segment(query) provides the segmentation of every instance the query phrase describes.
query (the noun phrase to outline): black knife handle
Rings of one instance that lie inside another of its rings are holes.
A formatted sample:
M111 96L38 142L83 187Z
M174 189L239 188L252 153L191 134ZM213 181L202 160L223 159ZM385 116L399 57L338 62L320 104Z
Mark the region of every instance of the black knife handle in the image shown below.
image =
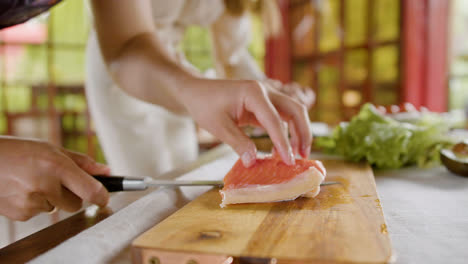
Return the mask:
M104 185L104 186L108 191L109 192L114 192L123 191L123 185L124 177L116 176L95 175L93 175L93 176L93 177Z

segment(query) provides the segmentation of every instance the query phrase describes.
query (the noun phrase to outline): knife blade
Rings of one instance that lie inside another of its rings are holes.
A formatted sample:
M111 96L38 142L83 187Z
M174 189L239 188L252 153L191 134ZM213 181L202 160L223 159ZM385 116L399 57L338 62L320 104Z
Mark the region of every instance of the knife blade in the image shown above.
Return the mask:
M195 186L212 186L223 187L224 183L220 180L189 180L191 181L183 180L156 180L145 178L134 178L119 176L93 175L94 178L103 184L106 189L110 192L127 191L132 191L145 190L150 187L164 187ZM324 182L319 186L326 186L335 184L339 184L339 182Z

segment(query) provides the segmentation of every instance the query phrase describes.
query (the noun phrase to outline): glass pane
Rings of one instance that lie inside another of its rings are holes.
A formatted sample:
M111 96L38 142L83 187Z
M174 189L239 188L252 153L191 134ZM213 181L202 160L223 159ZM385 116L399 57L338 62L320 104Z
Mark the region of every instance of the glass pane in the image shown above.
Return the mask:
M63 106L64 106L64 110L76 112L84 113L86 109L86 100L84 95L82 94L65 94L67 95L63 95L64 99Z
M74 45L85 45L88 36L89 26L88 16L85 6L85 1L64 1L52 9L49 20L49 41L56 43L70 43Z
M458 57L452 60L450 70L452 75L457 76L464 75L468 73L468 56L458 56Z
M321 65L319 69L319 85L320 87L325 86L337 84L339 75L338 70L337 68L332 66L326 65Z
M37 106L39 110L46 110L48 107L48 95L46 94L40 94L39 96L38 94L36 101L37 99Z
M324 85L320 87L318 95L317 103L322 110L322 107L327 108L337 108L338 110L340 103L339 99L340 97L338 92L338 88L339 89L337 85Z
M468 109L468 47L467 43L468 37L468 1L464 0L455 0L451 2L450 19L449 26L450 24L449 59L450 72L449 87L449 105L450 109Z
M296 62L293 66L293 80L303 86L313 87L313 69L311 64L307 63L300 62Z
M339 0L330 0L328 1L318 1L315 3L320 3L321 17L321 25L320 47L320 51L323 52L334 50L338 48L340 43L339 42L340 35L342 34L342 29L340 29L339 20Z
M66 136L65 136L63 140L63 144L65 148L70 150L82 153L87 153L88 147L87 141L87 137L84 135L75 135L71 134Z
M338 79L339 75L338 70L336 67L324 65L319 69L319 89L317 101L317 105L319 106L320 111L323 111L323 108L330 109L334 108L339 109L339 105L340 103L339 99L340 97L338 93Z
M397 80L399 72L399 67L398 62L399 64L398 55L399 57L398 46L393 45L386 46L380 47L375 50L373 54L373 74L374 82L378 83L379 82L394 82Z
M319 114L319 121L324 122L328 124L337 124L341 121L342 121L341 115L339 111L339 108L336 108L332 109L323 109Z
M96 147L96 161L100 162L105 164L106 162L104 154L101 147L100 146L96 136L95 136L91 139L93 139L93 142Z
M345 79L347 84L352 84L361 83L367 78L368 70L367 68L368 52L366 49L360 49L348 51L345 55Z
M4 56L0 60L5 60L1 67L6 67L5 71L7 79L7 83L30 84L45 83L47 79L47 59L45 46L38 46L28 45L14 46L3 46L4 51L0 56Z
M181 44L181 49L184 53L188 61L192 64L199 70L203 72L210 68L213 68L213 61L211 51L211 43L208 29L197 26L191 26L187 28L185 33L184 38Z
M292 47L291 49L294 56L305 56L310 55L314 53L316 48L315 45L315 39L316 21L314 8L312 4L314 2L310 1L303 4L297 5L293 7L290 11L291 36L292 42Z
M395 84L378 84L374 85L376 92L374 92L374 102L378 105L382 105L386 106L399 103L398 102L398 86Z
M85 55L82 49L78 49L74 50L68 49L60 49L58 48L53 51L53 58L51 67L53 76L53 80L56 84L60 85L71 84L80 84L84 82L85 74Z
M77 151L83 153L87 153L88 149L87 137L85 135L81 135L76 137L76 147L75 151Z
M364 43L367 37L367 0L346 0L345 21L346 32L345 37L345 44L348 46L352 46L359 45Z
M0 114L0 134L6 134L7 130L7 121L4 115L2 114Z
M80 114L76 116L76 130L83 133L83 135L86 131L87 118L86 117L84 113L80 113Z
M376 26L376 30L374 38L378 41L394 40L399 38L400 26L399 19L400 21L400 0L371 0L375 1L374 12L374 22Z
M67 132L71 132L75 130L75 119L73 115L67 114L62 116L62 129Z
M6 94L7 105L7 109L5 109L9 112L26 112L30 110L31 108L31 88L27 86L15 85L11 85L13 86L7 86L5 90Z
M250 53L253 57L262 71L264 70L264 65L265 65L264 61L265 53L265 40L262 27L262 21L260 16L256 15L251 15L251 29L252 31L250 35L251 37L251 42L248 48L248 49Z
M64 147L65 148L69 150L75 150L76 146L75 148L75 138L70 136L66 136L62 139L62 143Z
M48 140L49 130L49 125L50 119L45 115L26 115L10 119L11 125L11 130L15 136L30 138L35 138L44 140Z
M62 116L62 129L67 132L80 133L85 133L86 131L86 123L87 119L84 113L67 113Z
M357 107L362 104L362 99L363 101L362 94L362 93L360 89L359 90L353 89L346 89L343 94L341 99L344 106L345 107L350 108Z
M467 75L455 77L450 79L449 84L450 90L449 95L449 99L450 109L464 109L468 103L468 73Z

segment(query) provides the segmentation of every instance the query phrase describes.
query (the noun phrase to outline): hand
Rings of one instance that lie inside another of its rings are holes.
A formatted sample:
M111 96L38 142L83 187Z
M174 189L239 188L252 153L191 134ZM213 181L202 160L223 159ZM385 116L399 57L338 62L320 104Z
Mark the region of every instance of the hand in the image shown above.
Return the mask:
M297 83L293 82L293 83L284 84L277 80L271 79L267 79L265 82L269 84L270 86L287 95L297 100L305 106L309 111L315 102L315 94L311 88L307 87L302 87Z
M255 81L239 81L196 79L192 79L182 86L179 98L189 113L199 125L218 138L232 147L238 153L246 167L253 165L256 159L256 146L239 127L247 125L255 125L265 128L282 158L285 163L290 165L294 163L293 151L304 157L308 157L312 138L307 111L305 107L293 99L270 88L263 83ZM291 145L288 139L287 132L282 122L287 121L291 136Z
M92 178L89 174L109 174L109 167L97 163L87 156L62 149L40 141L26 140L9 137L0 137L0 181L0 214L15 220L25 221L42 212L50 212L55 207L72 212L80 209L84 200L104 207L108 201L108 193L102 184Z

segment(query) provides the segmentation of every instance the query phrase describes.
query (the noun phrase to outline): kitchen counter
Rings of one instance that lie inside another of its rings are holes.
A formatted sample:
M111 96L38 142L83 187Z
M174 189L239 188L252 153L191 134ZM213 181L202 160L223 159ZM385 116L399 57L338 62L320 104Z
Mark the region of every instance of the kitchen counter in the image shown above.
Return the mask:
M465 263L468 258L468 251L464 249L468 243L468 179L452 175L443 166L430 169L407 168L399 170L375 172L378 193L380 197L396 257L398 263ZM84 210L39 232L35 233L0 250L0 263L21 263L32 259L47 252L36 261L42 262L49 257L63 256L65 263L71 263L66 258L79 257L79 262L88 263L86 254L70 256L62 245L69 243L73 240L65 241L70 238L77 238L98 228L93 226L104 220L109 222L121 212L126 206L163 190L153 192L149 191L120 193L112 197L108 209L99 211ZM202 155L200 159L184 168L162 175L162 178L171 179L176 177L212 161L228 155L232 156L232 152L226 147L219 147ZM117 263L130 263L130 257L129 246L105 258L108 262ZM175 210L181 207L194 197L189 196L174 202L174 206L164 212L156 221L161 220ZM314 153L313 158L324 157ZM90 244L95 240L89 239ZM131 235L137 236L140 232Z
M393 246L397 259L396 263L467 263L468 257L467 245L468 241L468 178L457 176L451 173L443 166L430 169L407 168L391 171L375 171L377 190L380 196Z

